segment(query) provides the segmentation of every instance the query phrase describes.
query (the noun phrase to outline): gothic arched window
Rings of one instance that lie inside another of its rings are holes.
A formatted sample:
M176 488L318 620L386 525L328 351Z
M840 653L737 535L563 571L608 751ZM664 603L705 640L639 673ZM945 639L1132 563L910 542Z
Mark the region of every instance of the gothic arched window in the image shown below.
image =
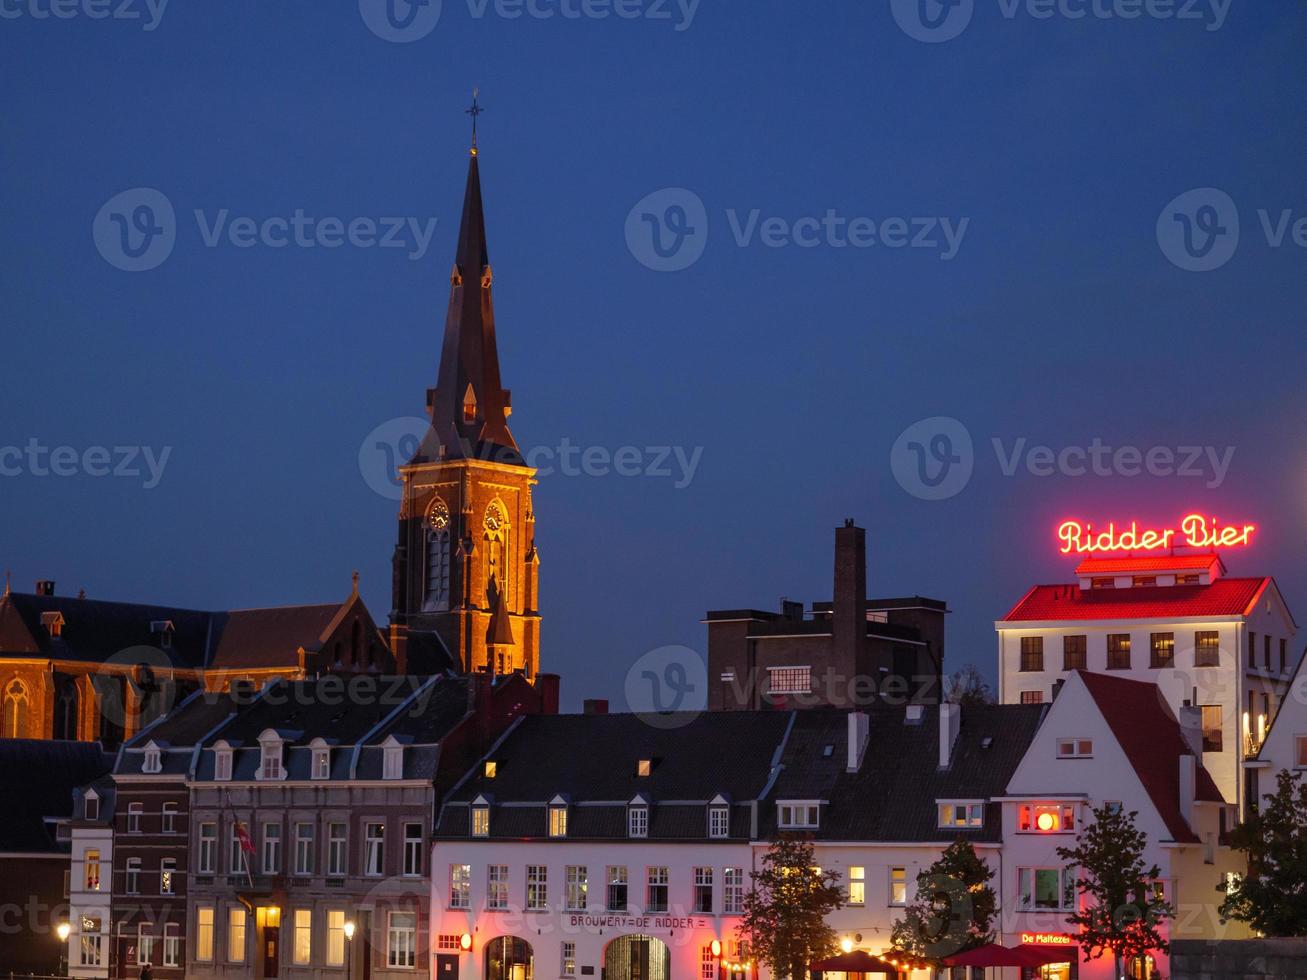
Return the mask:
M450 514L448 505L438 496L429 507L426 522L426 563L423 607L425 611L442 611L449 608L450 573Z
M78 715L79 699L75 681L69 680L63 685L57 702L55 706L54 733L53 737L57 740L76 740L78 736Z
M8 738L23 738L27 736L29 696L26 686L20 680L14 679L5 691L3 707L3 730L0 734Z
M510 589L509 548L510 527L506 507L497 497L487 508L484 520L486 546L486 581L495 583L500 596L506 601Z

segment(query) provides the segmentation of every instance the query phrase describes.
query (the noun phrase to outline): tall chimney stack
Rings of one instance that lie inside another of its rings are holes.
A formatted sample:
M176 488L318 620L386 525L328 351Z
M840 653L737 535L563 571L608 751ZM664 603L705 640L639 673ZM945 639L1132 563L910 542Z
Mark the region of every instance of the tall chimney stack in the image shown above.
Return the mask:
M836 529L832 623L832 663L836 670L850 679L856 676L866 645L866 606L867 586L865 532L850 519L845 521L843 526Z

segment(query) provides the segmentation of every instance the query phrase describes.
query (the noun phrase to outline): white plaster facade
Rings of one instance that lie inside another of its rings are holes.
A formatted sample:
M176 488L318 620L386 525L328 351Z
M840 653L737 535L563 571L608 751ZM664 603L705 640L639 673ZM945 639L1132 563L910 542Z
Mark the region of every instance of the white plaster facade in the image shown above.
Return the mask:
M69 911L68 916L69 934L67 943L68 973L69 977L106 978L110 977L111 936L112 920L110 916L113 849L113 829L109 809L111 799L103 797L93 788L86 788L79 796L70 829ZM88 820L88 803L92 817Z

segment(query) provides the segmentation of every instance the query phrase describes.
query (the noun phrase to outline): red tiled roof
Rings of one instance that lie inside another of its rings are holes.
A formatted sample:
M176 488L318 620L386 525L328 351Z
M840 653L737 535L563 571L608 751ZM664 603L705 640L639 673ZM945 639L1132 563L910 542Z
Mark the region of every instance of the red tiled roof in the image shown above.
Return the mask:
M1175 842L1196 843L1198 839L1182 815L1179 800L1179 757L1193 754L1180 729L1178 721L1155 684L1083 671L1077 671L1121 746ZM1225 802L1210 775L1200 764L1197 769L1196 798L1203 801Z
M1060 621L1134 619L1155 619L1209 616L1241 616L1247 613L1271 579L1264 577L1254 578L1222 578L1208 585L1162 586L1121 589L1082 590L1076 585L1036 585L1008 613L1001 621Z
M1219 556L1212 554L1199 555L1155 556L1132 558L1089 558L1082 561L1076 568L1076 574L1082 576L1101 574L1181 570L1205 570L1216 564L1222 564Z

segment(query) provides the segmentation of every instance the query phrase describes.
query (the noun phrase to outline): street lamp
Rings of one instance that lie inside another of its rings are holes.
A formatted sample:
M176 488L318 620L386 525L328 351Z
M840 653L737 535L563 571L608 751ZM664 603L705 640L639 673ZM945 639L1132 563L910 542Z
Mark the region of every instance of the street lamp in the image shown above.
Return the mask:
M65 921L58 924L56 928L56 933L61 943L60 962L60 971L61 975L65 974L68 961L68 950L66 945L69 939L71 928L69 923Z
M352 941L355 931L355 923L351 920L347 920L344 925L344 931L346 942L346 954L347 980L350 978L352 971Z

